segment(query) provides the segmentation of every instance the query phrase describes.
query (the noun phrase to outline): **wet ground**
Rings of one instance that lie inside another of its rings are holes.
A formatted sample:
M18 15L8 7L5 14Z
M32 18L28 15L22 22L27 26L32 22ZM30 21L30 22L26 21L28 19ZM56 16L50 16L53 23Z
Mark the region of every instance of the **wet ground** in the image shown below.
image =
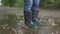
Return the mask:
M39 17L40 17L40 19L43 22L43 26L41 28L39 32L39 34L60 34L60 10L56 10L56 9L54 10L54 9L39 9ZM14 13L18 15L23 15L23 8L0 8L0 16L2 16L3 14L11 13L11 14L14 14ZM10 34L17 34L17 33L14 33L12 30L14 30L16 32L14 29L14 28L11 28L11 30L8 30L8 32L7 32L7 30L2 30L0 29L0 34L5 34L5 33L7 34L10 33ZM21 25L20 24L23 23L23 20L22 20L18 23L17 27L18 26L17 29L18 29L18 34L23 34L23 32L21 32L22 30L20 28ZM56 23L54 24L54 23ZM23 25L23 24L22 24ZM3 28L4 29L4 28ZM4 31L4 32L3 32ZM11 31L12 31L12 32ZM13 33L12 33L13 32Z

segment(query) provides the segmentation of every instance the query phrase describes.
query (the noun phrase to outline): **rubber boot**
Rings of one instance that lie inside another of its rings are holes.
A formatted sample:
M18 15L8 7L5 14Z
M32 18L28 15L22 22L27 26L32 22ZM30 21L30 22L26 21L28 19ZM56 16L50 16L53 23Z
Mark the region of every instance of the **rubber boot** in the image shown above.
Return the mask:
M32 21L32 13L27 11L24 11L24 15L25 23L26 26L32 29L33 28L35 28L35 26Z
M40 11L32 11L32 20L38 27L42 25L43 24L39 21L38 16L38 12Z

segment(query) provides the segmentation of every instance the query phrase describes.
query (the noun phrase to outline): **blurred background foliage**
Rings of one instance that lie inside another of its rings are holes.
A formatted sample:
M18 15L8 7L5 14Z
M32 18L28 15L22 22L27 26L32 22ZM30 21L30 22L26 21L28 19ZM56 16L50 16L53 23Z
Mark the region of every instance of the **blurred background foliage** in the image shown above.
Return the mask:
M2 2L2 6L14 7L23 7L24 3L24 0L1 0ZM60 7L60 0L41 0L40 5L44 7ZM1 3L1 2L0 1L0 3Z
M14 7L22 7L24 4L23 0L2 0L2 6Z
M47 7L45 6L52 7L60 7L60 0L41 0L41 6Z

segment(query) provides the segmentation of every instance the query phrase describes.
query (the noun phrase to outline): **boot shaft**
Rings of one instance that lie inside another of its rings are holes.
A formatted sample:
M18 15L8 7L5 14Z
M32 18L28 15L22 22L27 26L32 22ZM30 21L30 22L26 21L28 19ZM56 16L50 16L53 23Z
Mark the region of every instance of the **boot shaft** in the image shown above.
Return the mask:
M38 15L39 11L32 11L32 19L34 22L37 18L38 20Z
M25 21L24 21L26 26L28 26L30 28L34 28L35 26L32 21L32 13L30 12L24 11L24 17Z
M31 12L24 11L24 15L25 23L26 24L30 23L32 19L32 16Z

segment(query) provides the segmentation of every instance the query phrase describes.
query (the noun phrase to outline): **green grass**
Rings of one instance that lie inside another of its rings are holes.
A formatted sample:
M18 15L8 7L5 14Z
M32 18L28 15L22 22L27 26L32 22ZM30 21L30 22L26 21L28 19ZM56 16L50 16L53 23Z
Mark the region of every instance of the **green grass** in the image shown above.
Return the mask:
M16 0L15 3L12 4L14 8L15 7L23 7L24 5L24 1L22 0ZM2 7L9 7L10 5L9 1L3 1L3 6ZM5 5L6 2L6 6ZM14 2L14 1L13 0L13 2Z
M24 5L24 1L22 0L17 0L19 1L16 0L16 2L14 6L15 7L23 7Z

